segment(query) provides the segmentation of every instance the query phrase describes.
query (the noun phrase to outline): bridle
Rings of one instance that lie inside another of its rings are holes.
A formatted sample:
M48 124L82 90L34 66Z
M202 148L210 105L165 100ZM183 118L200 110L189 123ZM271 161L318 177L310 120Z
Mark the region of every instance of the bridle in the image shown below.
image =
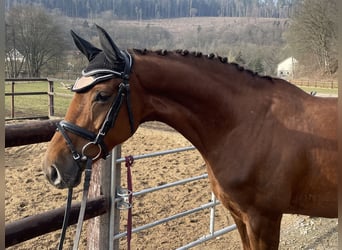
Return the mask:
M101 157L105 159L108 154L108 150L104 142L104 138L108 132L114 125L124 100L126 101L131 132L133 135L134 131L134 123L130 95L129 74L130 76L133 61L131 55L126 51L120 51L124 62L124 68L122 72L118 72L110 69L99 69L86 72L82 72L83 77L90 77L94 75L101 75L98 77L92 78L90 82L81 88L72 90L76 92L83 91L90 88L97 83L113 78L121 78L122 80L118 87L118 92L110 108L107 113L102 125L97 134L94 133L67 121L63 120L56 124L57 128L64 138L80 171L85 170L83 194L76 232L73 249L77 250L81 233L85 210L90 182L92 162ZM69 188L68 193L67 204L65 212L58 250L62 249L66 231L68 225L68 221L72 200L72 188ZM67 133L67 131L90 141L83 146L81 153L79 153L76 149ZM99 151L94 157L87 156L87 149L92 146L97 146ZM86 166L84 170L80 164L86 162Z
M97 134L94 133L67 121L63 120L57 124L57 128L61 133L65 139L68 146L73 155L73 159L77 162L81 161L85 161L87 157L85 153L88 147L93 145L98 146L99 150L98 154L92 158L93 161L98 159L101 155L103 159L108 155L108 151L103 139L107 133L114 125L123 102L126 98L131 133L134 133L134 123L131 105L130 94L129 75L131 71L132 63L132 58L128 52L122 52L123 57L125 60L124 72L119 72L107 69L100 69L87 72L88 73L82 72L83 76L90 76L94 74L106 74L105 77L94 78L96 84L97 83L111 78L118 77L122 79L122 81L118 87L118 93L111 106ZM66 130L89 141L88 143L83 146L81 153L77 152L66 132ZM89 85L93 87L93 84ZM84 87L88 89L88 86ZM79 92L77 89L75 92Z

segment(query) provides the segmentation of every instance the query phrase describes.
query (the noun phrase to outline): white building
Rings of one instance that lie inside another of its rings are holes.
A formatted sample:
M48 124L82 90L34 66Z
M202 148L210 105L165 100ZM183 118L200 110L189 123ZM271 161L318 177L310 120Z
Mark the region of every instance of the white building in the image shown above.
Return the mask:
M6 53L5 62L5 71L6 77L10 78L11 77L16 77L20 76L21 77L25 77L26 72L24 67L23 66L23 65L25 61L25 57L16 49L12 49Z
M24 57L17 49L14 49L10 50L10 51L6 53L6 60L8 61L12 61L16 60L20 62L23 62L24 61Z
M298 62L294 57L289 57L278 64L277 69L277 77L288 79L292 79L294 78L295 72Z

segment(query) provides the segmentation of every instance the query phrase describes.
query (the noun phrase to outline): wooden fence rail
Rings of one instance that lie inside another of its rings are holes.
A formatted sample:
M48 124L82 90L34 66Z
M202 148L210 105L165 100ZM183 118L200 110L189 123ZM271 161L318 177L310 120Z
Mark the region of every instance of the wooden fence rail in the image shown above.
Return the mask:
M5 147L11 147L31 144L50 141L56 129L56 123L61 120L47 120L45 121L38 121L30 122L15 124L9 124L5 125Z
M312 87L319 88L328 88L333 89L338 88L338 82L334 80L308 80L310 79L304 80L299 80L293 79L295 80L290 80L290 82L298 86Z
M5 96L11 96L11 118L6 120L16 119L15 118L14 112L15 114L14 96L18 96L37 95L47 95L49 100L48 111L48 116L26 117L27 120L28 119L33 119L42 118L47 119L50 117L54 116L54 83L53 81L46 78L7 78L6 77L5 82L11 82L12 87L11 88L11 92L5 93ZM48 82L49 86L48 87L48 91L32 92L15 92L15 88L14 87L16 82ZM25 118L19 118L21 119L25 119Z
M36 237L42 235L49 233L62 228L62 224L64 215L64 208L62 207L57 209L51 210L40 214L27 217L10 223L6 223L5 228L5 246L8 247ZM85 219L86 220L93 218L106 213L109 211L109 202L102 196L101 196L88 200L86 208ZM72 225L77 223L78 216L80 208L80 202L72 206L68 225Z
M5 246L8 247L47 233L60 229L61 229L64 215L64 207L48 211L42 213L17 220L17 221L6 223L5 228ZM49 141L52 137L56 129L56 123L61 120L50 120L46 121L25 122L24 123L5 125L5 147L19 146L24 145ZM102 195L88 199L86 210L85 219L89 219L108 213L109 209L109 199ZM69 225L76 224L80 207L80 203L75 203L72 207L69 221Z

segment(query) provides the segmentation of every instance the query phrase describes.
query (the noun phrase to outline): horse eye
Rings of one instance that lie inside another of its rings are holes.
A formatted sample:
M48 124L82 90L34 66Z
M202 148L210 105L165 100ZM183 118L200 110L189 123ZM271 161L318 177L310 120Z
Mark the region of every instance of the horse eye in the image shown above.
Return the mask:
M100 102L105 102L109 100L111 96L102 92L99 92L95 97L95 101Z

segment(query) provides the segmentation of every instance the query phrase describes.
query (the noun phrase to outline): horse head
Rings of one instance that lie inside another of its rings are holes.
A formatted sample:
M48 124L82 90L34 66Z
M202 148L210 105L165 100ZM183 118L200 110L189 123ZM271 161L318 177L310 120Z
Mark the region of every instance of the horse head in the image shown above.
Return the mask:
M71 31L74 42L79 50L86 56L89 62L88 66L82 71L82 76L78 78L72 88L72 90L75 94L68 109L64 120L57 124L57 130L50 142L43 163L43 169L49 181L55 186L59 188L73 187L79 184L82 171L84 169L86 160L90 159L94 161L107 156L110 149L129 138L137 128L137 124L133 118L137 116L138 110L133 107L137 101L137 96L131 99L132 85L135 76L131 75L133 60L130 54L126 51L120 50L105 30L97 26L102 49L97 48L90 43Z

